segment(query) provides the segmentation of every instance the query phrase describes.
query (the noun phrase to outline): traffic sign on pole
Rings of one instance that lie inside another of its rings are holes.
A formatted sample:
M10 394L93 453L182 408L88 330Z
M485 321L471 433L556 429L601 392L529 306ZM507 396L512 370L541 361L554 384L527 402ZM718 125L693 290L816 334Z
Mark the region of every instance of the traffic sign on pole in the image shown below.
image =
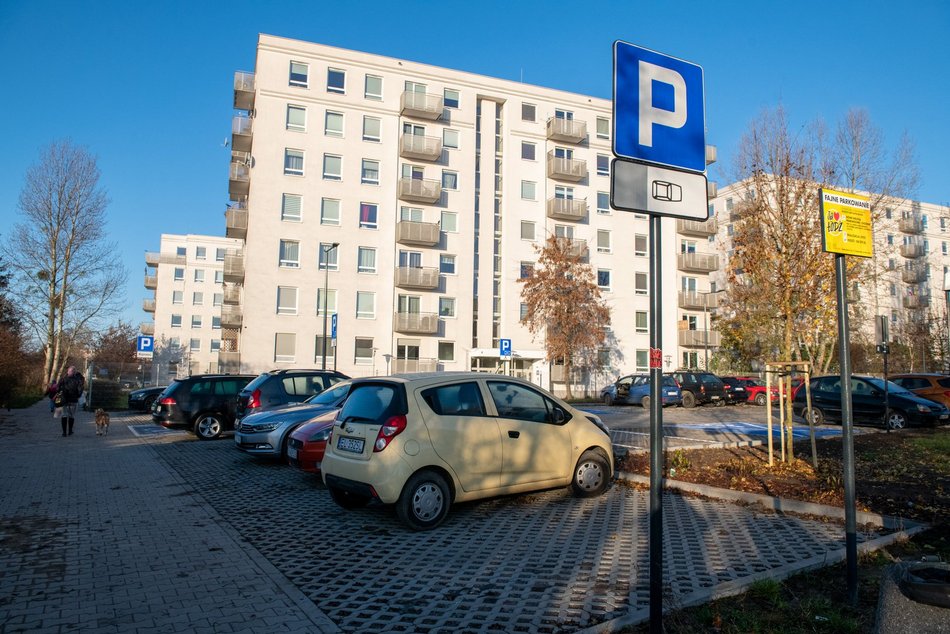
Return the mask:
M154 337L141 335L137 337L136 346L136 354L137 358L152 358L154 351Z

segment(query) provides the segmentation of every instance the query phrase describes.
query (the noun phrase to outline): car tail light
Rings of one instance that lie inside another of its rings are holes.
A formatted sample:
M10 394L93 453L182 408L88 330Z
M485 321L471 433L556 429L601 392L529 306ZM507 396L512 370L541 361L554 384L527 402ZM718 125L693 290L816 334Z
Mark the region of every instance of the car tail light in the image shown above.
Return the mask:
M176 400L172 397L166 397L159 400L159 404L162 405L167 405L169 406L176 405Z
M248 401L247 408L259 408L261 405L261 392L259 388L253 391Z
M380 452L386 448L393 438L406 429L407 421L406 416L400 415L389 418L381 427L374 445L374 452Z

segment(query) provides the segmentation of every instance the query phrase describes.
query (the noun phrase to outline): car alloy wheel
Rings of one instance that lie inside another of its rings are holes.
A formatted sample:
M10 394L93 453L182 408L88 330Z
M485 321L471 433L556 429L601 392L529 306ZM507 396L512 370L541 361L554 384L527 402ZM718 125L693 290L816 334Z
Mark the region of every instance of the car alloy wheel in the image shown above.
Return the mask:
M899 430L905 428L907 423L905 415L898 410L890 409L888 412L886 424L887 428L891 430Z
M825 419L823 412L819 408L813 407L811 409L811 423L814 425L821 425L824 423ZM802 409L802 417L807 421L809 420L808 411L807 409Z
M759 406L764 406L766 403L766 397L764 393L760 393L756 395L754 399L754 403Z
M583 453L576 466L572 483L572 487L576 495L583 497L591 497L603 493L609 485L610 469L607 459L602 453L594 450L588 450Z
M204 440L212 440L218 438L221 434L223 430L223 424L219 416L215 414L201 414L196 420L194 430L199 439Z

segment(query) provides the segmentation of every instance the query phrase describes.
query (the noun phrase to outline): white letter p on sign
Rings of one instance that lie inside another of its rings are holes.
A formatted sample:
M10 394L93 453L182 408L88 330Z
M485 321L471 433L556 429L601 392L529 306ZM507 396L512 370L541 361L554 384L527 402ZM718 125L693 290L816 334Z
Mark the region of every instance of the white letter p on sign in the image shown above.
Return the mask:
M687 120L686 99L686 86L684 78L676 71L639 60L638 64L639 76L639 144L645 146L652 147L653 143L652 134L654 124L672 128L680 128L684 126ZM673 89L673 110L667 110L653 107L653 81L670 85Z

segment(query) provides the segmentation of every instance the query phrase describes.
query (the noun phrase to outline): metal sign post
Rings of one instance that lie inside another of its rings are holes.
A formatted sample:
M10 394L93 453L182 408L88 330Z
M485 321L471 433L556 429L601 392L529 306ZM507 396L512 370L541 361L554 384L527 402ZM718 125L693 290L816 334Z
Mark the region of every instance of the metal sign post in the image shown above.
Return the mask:
M662 631L663 562L662 549L662 471L663 467L662 386L662 285L660 252L661 238L661 216L651 215L649 219L649 283L651 292L650 299L650 463L650 502L649 507L650 533L650 615L651 631Z

